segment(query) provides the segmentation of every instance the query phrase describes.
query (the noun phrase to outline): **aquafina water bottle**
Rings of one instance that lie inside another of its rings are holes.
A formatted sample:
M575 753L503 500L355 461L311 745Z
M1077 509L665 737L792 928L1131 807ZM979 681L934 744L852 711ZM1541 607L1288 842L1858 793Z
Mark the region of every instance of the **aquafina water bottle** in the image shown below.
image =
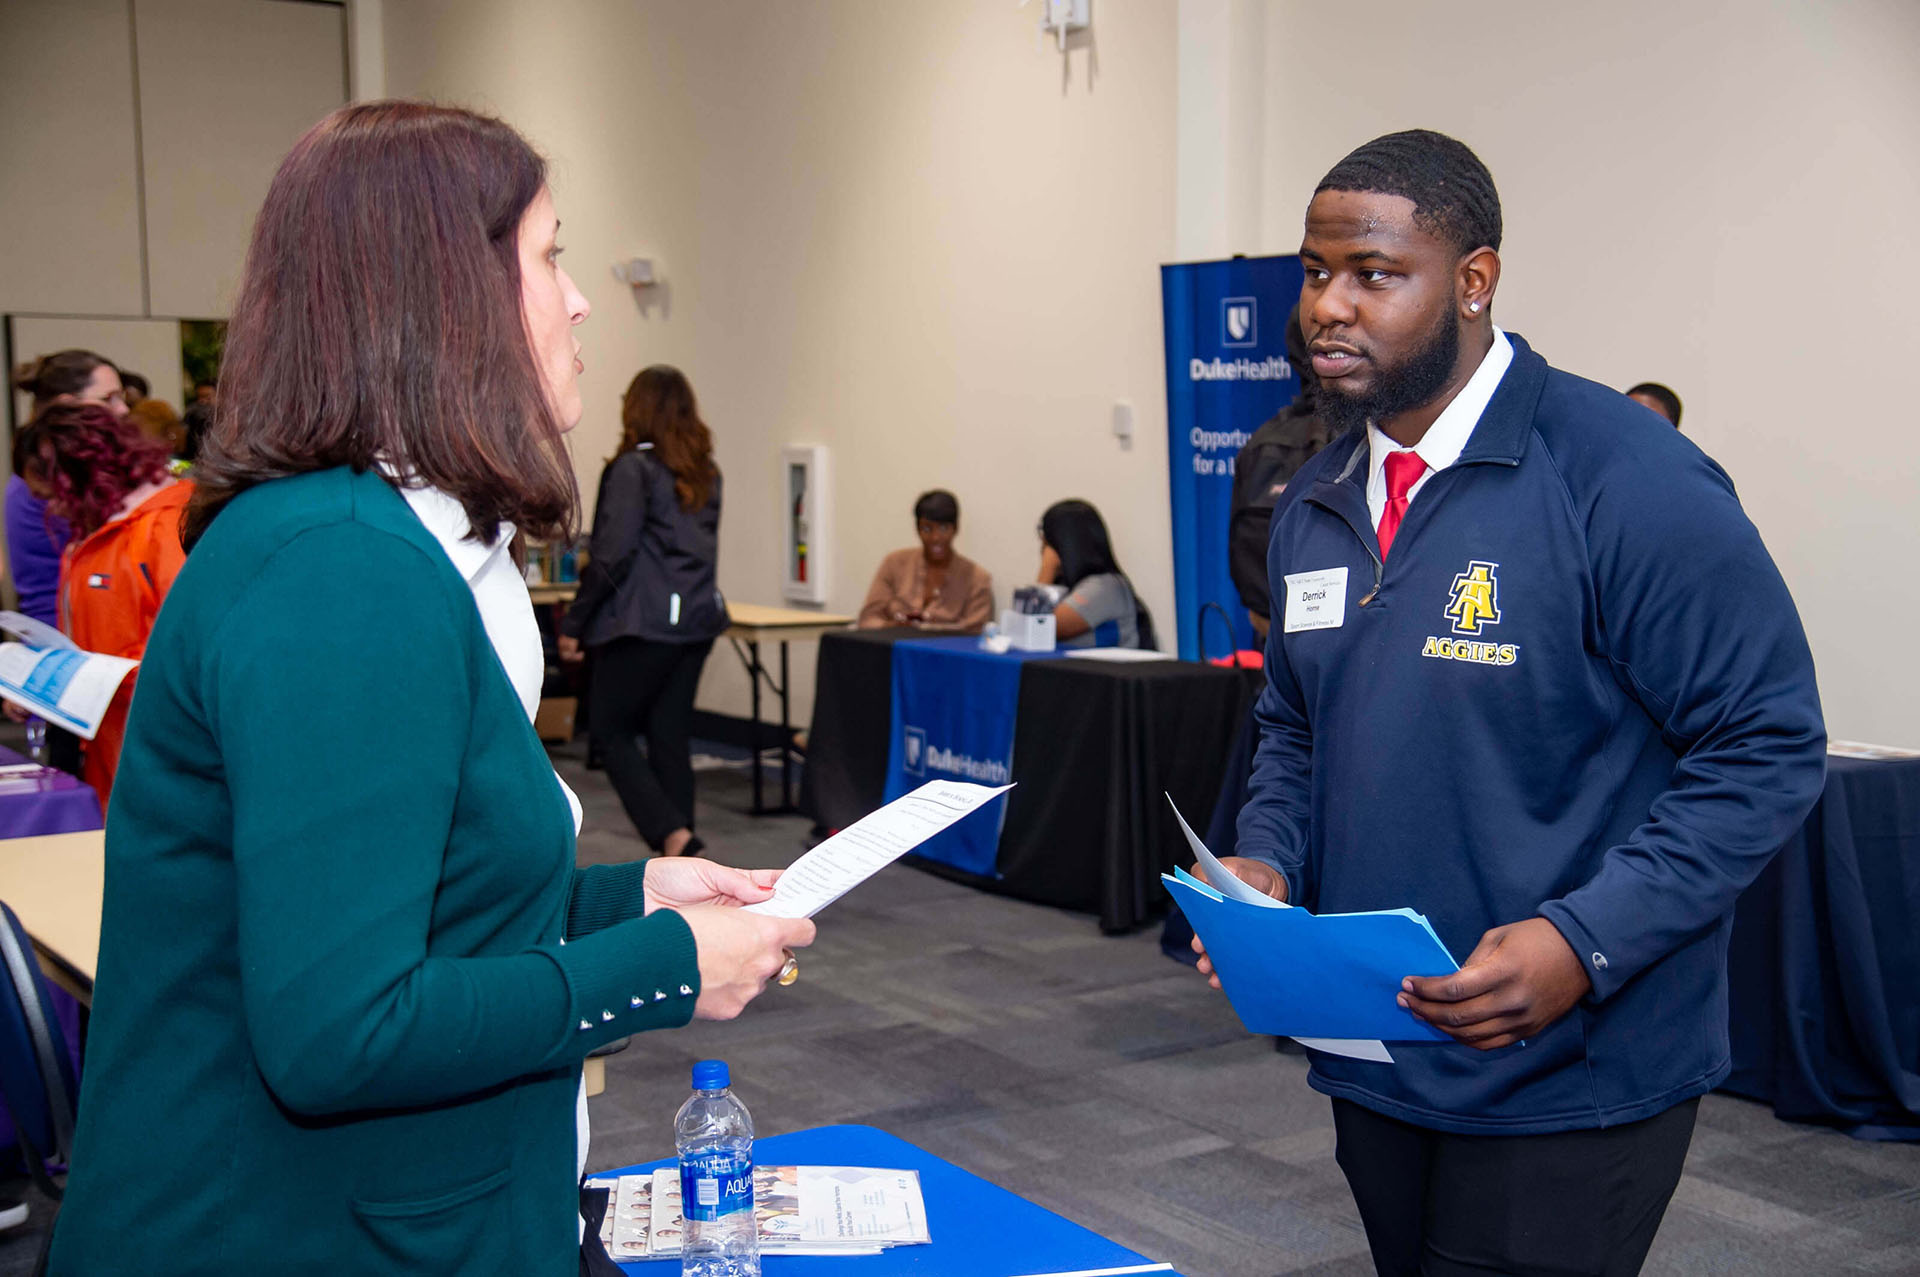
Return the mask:
M680 1107L675 1124L685 1223L682 1277L760 1277L754 1208L753 1169L753 1125L747 1109L730 1090L729 1069L723 1060L703 1060L692 1066L692 1096Z

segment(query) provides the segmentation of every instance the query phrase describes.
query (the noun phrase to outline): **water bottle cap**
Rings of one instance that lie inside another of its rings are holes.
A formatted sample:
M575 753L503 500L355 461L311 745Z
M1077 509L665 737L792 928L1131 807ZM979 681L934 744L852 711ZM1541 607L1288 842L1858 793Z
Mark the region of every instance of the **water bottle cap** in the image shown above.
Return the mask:
M728 1067L725 1061L713 1059L699 1061L692 1066L692 1087L696 1090L717 1090L729 1088L730 1078Z

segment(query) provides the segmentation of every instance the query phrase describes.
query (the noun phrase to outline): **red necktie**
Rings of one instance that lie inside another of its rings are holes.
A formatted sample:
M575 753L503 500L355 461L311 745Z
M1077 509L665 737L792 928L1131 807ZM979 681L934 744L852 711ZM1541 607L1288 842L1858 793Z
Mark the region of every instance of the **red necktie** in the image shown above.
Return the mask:
M1410 490L1427 470L1426 463L1414 451L1396 451L1387 456L1384 464L1388 498L1376 533L1382 558L1386 557L1408 507Z

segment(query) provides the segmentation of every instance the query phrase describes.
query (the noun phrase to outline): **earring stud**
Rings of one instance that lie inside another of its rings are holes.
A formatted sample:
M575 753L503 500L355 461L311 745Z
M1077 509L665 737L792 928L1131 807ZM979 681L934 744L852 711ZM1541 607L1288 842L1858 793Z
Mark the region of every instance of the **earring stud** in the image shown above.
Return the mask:
M1479 313L1482 304L1476 301L1469 304L1469 310L1473 313Z

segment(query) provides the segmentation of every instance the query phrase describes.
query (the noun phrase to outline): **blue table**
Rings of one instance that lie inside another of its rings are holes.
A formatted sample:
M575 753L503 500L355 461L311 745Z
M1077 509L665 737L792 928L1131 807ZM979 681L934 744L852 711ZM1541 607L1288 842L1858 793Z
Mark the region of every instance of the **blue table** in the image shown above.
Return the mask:
M890 802L935 779L1004 786L1012 781L1022 672L1028 662L1057 660L1065 654L1057 650L992 652L981 649L981 640L971 636L903 640L893 645L891 723L886 800ZM1004 795L987 804L985 810L937 834L916 848L913 855L978 876L994 876L1007 805Z
M1920 913L1920 760L1864 760L1831 756L1824 794L1805 823L1738 901L1729 947L1730 1023L1733 1070L1723 1089L1771 1104L1779 1118L1835 1124L1862 1139L1920 1142L1920 929L1913 924Z
M1097 913L1102 931L1125 932L1161 916L1167 900L1159 875L1191 860L1163 793L1196 819L1213 809L1230 756L1244 766L1233 745L1248 702L1241 672L1175 660L1122 664L1072 659L1021 661L1012 759L1016 788L1008 795L992 873L976 874L911 855L905 861L948 878L1036 903ZM824 830L843 829L883 803L891 751L894 647L912 634L893 630L837 633L822 637L801 806Z
M841 1257L763 1256L763 1271L770 1277L891 1277L897 1274L953 1274L957 1277L1018 1277L1112 1271L1118 1273L1172 1273L1170 1266L1159 1264L963 1170L903 1140L872 1127L840 1124L756 1140L756 1161L763 1165L846 1165L918 1170L927 1208L931 1245L897 1246L877 1256ZM657 1277L679 1269L667 1260L621 1263L621 1269L638 1277ZM670 1158L603 1174L638 1174L673 1164Z

